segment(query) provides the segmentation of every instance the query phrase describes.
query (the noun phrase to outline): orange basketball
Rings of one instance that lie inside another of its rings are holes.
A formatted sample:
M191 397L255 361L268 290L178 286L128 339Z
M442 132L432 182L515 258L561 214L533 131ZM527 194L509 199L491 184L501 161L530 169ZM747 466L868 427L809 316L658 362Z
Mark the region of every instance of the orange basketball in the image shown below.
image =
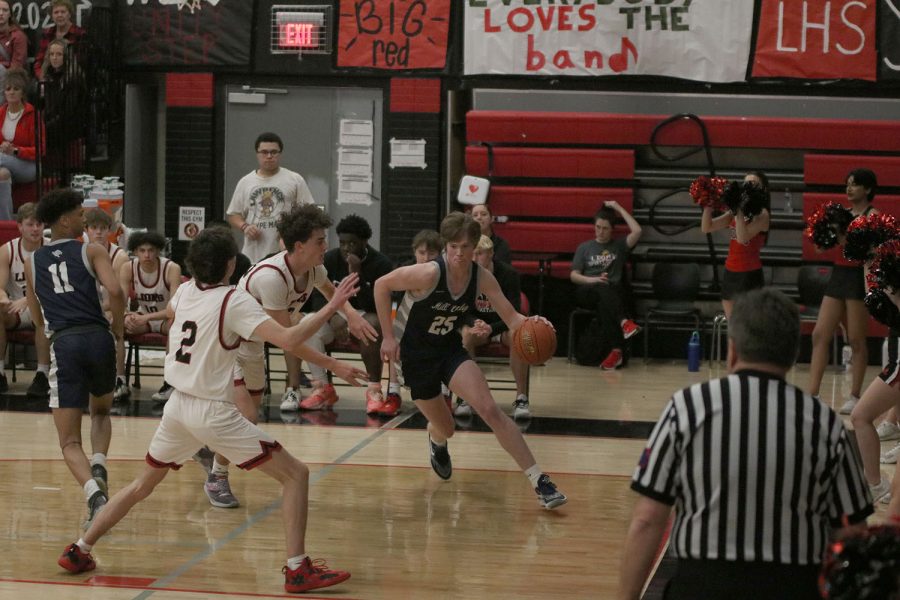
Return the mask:
M556 331L544 320L527 319L516 331L513 338L513 349L522 360L532 365L543 364L554 355L557 345Z

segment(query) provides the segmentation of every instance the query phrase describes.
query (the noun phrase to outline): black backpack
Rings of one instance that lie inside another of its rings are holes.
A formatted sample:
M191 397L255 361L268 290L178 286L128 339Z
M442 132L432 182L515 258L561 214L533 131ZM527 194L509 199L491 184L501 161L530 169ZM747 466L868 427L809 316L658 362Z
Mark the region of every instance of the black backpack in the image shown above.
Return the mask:
M604 337L600 321L597 317L593 317L590 321L586 329L582 330L576 337L575 350L575 357L578 363L585 366L599 366L602 360L608 355L612 348L609 341L603 339ZM574 331L569 335L577 335Z

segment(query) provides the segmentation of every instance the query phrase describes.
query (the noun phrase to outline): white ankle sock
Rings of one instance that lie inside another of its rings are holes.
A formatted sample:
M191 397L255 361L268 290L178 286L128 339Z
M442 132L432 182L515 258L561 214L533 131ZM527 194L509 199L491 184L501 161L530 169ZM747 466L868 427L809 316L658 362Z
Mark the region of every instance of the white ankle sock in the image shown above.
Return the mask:
M89 553L93 546L85 542L83 538L80 538L76 543L80 550L85 553Z
M527 476L533 487L537 487L538 481L543 473L543 472L537 464L536 464L523 471L525 474Z
M92 457L90 462L91 466L98 465L106 467L106 455L99 453L95 453Z
M49 364L38 364L37 367L37 371L40 372L44 373L45 375L49 376L49 372L50 366Z
M92 477L84 484L83 488L85 495L85 499L89 500L93 494L100 490L98 484Z
M400 384L395 382L390 382L388 388L388 392L392 394L399 394L400 392Z
M295 556L287 559L287 567L291 570L295 570L300 567L303 562L308 556L306 553L301 555Z
M212 470L212 474L219 476L228 476L228 465L221 465L216 458L214 460Z

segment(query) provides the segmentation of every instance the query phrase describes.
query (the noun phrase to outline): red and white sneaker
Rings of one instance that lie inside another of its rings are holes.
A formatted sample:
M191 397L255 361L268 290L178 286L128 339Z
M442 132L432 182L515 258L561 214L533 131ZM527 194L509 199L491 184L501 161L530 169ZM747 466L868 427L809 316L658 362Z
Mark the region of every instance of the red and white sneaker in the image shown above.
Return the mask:
M380 389L368 388L365 395L366 401L366 414L375 414L380 413L384 405L385 401L382 391Z
M388 417L392 417L397 415L400 409L402 402L400 394L395 392L393 393L389 392L386 397L381 407L378 411L379 415Z
M284 588L286 592L297 593L336 585L345 581L351 577L349 572L328 569L325 561L321 559L311 560L307 557L297 569L291 570L286 566L281 570L285 575L285 581Z
M621 327L624 339L628 339L632 337L641 331L641 327L634 322L634 320L626 319L621 322Z
M332 384L327 384L323 386L315 388L311 394L299 403L300 410L321 410L334 405L339 399Z
M614 370L622 364L623 360L623 355L621 349L613 349L602 362L600 366L602 370Z
M82 552L76 543L71 543L57 561L59 565L71 573L79 573L96 569L96 564L91 554Z
M337 403L339 399L335 389L334 385L330 384L325 384L322 389L325 396L325 400L328 406L330 407Z

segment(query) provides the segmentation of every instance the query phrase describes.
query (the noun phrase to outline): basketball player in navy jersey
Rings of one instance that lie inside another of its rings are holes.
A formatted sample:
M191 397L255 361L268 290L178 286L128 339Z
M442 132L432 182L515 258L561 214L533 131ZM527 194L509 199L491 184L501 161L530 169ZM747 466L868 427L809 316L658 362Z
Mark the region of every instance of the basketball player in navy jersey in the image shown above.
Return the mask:
M117 492L81 539L67 547L57 563L74 574L97 568L90 551L100 538L127 515L133 506L150 495L171 470L178 470L204 444L210 445L245 470L258 469L282 483L282 511L287 550L284 589L288 592L300 592L335 585L351 577L349 572L328 569L322 560L311 561L305 550L305 535L308 507L309 468L284 449L273 437L242 416L233 401L233 372L238 348L242 340L266 341L292 352L301 351L303 343L358 291L358 276L352 273L338 285L326 307L292 327L286 328L270 317L250 293L226 284L236 264L237 246L230 231L214 227L199 233L188 250L187 263L195 279L180 286L166 309L171 323L164 377L174 388L148 450L144 469L131 483Z
M527 318L515 310L503 293L493 275L473 261L476 245L481 235L480 225L469 215L454 211L442 221L440 232L445 244L445 253L432 262L399 268L376 280L374 297L383 337L381 352L383 361L398 360L406 383L418 408L427 419L432 468L441 479L449 479L453 471L447 441L454 433L455 422L441 391L442 381L457 395L464 397L492 430L500 443L522 469L534 488L543 507L553 509L566 503L567 499L541 470L517 426L496 404L481 370L463 347L459 327L467 314L475 313L476 297L483 293L512 334ZM391 292L406 291L395 320L391 321ZM483 322L472 327L474 332L484 334L487 327Z
M107 501L107 477L105 462L111 438L111 424L109 414L115 382L115 339L123 336L124 296L115 274L106 247L73 239L82 234L84 225L82 195L69 189L55 189L42 198L37 207L36 218L51 228L51 242L36 250L26 261L26 296L36 329L44 327L50 340L51 358L50 383L50 403L64 459L76 480L83 487L89 510L88 525ZM92 459L88 460L82 448L81 426L82 414L90 406ZM108 291L112 321L111 326L103 311L98 282Z

